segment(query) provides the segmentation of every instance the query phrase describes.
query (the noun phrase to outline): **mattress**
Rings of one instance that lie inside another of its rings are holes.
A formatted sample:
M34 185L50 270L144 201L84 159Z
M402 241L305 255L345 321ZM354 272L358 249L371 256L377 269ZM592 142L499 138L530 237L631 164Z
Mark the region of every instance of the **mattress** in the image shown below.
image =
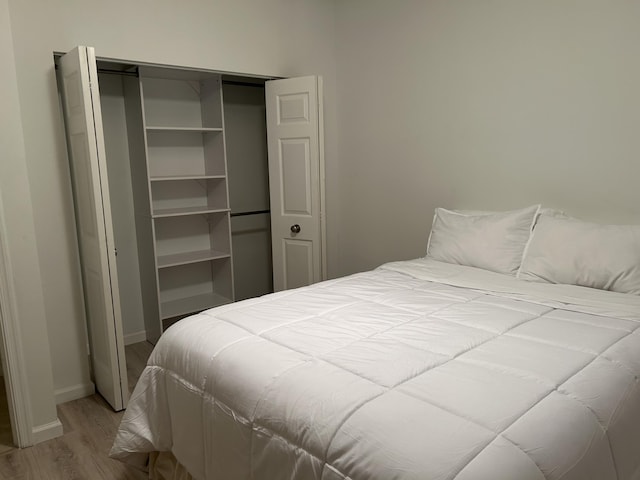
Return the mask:
M145 466L150 452L170 451L195 479L323 479L590 480L638 480L640 468L640 297L576 287L533 284L499 274L423 259L384 265L376 270L212 309L177 322L159 340L133 393L110 454L134 465Z

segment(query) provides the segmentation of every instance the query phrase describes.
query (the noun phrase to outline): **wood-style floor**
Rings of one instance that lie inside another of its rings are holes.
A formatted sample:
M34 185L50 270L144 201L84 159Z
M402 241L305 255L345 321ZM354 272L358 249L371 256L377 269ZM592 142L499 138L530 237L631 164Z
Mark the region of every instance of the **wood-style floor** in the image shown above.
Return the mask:
M8 453L0 454L0 480L141 480L147 478L145 473L109 458L108 454L123 412L115 413L99 395L92 396L58 405L58 417L63 424L64 432L62 436L25 449L12 449ZM141 373L152 348L150 344L143 342L126 347L127 367L130 391Z
M4 381L4 378L0 378L0 455L1 455L14 449L13 445L10 421L7 398Z

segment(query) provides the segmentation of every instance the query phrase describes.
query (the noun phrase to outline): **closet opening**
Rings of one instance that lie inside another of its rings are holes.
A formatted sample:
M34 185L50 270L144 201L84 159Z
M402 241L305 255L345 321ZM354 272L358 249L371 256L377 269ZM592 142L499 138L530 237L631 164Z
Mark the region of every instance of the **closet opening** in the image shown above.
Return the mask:
M162 331L186 316L213 306L273 292L273 279L265 98L265 79L241 76L144 66L117 61L96 60L111 217L116 254L115 258L127 371L130 378L137 378L149 352L146 343L155 344ZM76 204L76 215L82 215L81 208ZM58 84L61 94L64 87L59 78Z
M223 166L213 166L211 172L220 178L172 180L181 175L202 134L196 132L166 131L161 129L145 132L149 158L155 156L161 160L154 166L149 162L150 175L165 176L168 180L150 182L151 196L157 208L179 208L196 201L201 192L206 190L210 204L224 203L228 188L233 278L234 301L273 293L273 275L271 251L271 229L266 124L265 79L228 75L221 75L224 140L213 131L211 137L217 135L215 148L226 150L226 180ZM139 257L139 243L147 245L147 240L137 238L145 234L136 223L136 200L141 203L145 201L144 185L136 177L144 158L134 146L142 147L144 140L139 120L131 111L127 114L128 91L133 83L138 81L138 66L98 60L98 76L115 243L125 346L147 340L143 289L156 281L147 277L154 270L140 268L146 261ZM154 225L158 256L175 252L180 235L185 244L197 244L208 229L225 229L224 213L213 213L206 215L157 218ZM188 288L183 280L190 283L199 278L202 285L206 283L208 264L195 262L182 265L158 265L158 287L161 292L179 292ZM169 305L162 314L164 329L192 312L183 313L179 301L173 311ZM149 82L143 92L149 98L167 96L171 85ZM170 125L161 107L157 107L147 114L147 123ZM168 163L180 155L182 165ZM175 94L174 103L179 104L181 94ZM203 309L208 300L203 293Z
M56 58L71 171L93 376L97 389L117 411L127 406L127 347L145 342L155 344L164 330L181 318L213 307L319 281L324 277L324 170L322 142L322 79L314 76L269 81L267 77L97 59L93 48L80 46Z

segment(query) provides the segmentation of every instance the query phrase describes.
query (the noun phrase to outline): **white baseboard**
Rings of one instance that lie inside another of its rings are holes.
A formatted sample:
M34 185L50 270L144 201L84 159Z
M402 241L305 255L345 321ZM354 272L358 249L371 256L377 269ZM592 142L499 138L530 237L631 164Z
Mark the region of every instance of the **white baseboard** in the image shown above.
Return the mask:
M34 444L40 443L60 436L63 434L63 427L59 419L56 418L56 421L34 427L33 426L32 433L32 439Z
M59 404L93 395L95 392L95 386L91 381L90 383L80 384L74 385L70 387L55 390L54 392L56 404Z
M147 337L146 335L146 331L138 331L140 332L136 332L129 334L124 335L124 342L125 346L137 343L146 341Z

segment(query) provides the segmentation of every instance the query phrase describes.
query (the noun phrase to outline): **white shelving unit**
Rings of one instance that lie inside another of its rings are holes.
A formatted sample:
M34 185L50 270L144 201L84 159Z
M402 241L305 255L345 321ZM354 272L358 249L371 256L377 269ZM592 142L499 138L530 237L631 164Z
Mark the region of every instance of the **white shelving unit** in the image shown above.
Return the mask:
M161 323L158 334L175 318L234 301L234 296L229 202L221 80L220 75L172 69L139 67L140 89L146 157L146 174L148 185L148 211L142 213L147 219L153 243L158 308Z
M104 61L99 66L100 87L113 225L117 250L116 262L125 342L144 336L154 344L167 327L181 317L236 300L262 295L273 291L264 80L195 70Z

